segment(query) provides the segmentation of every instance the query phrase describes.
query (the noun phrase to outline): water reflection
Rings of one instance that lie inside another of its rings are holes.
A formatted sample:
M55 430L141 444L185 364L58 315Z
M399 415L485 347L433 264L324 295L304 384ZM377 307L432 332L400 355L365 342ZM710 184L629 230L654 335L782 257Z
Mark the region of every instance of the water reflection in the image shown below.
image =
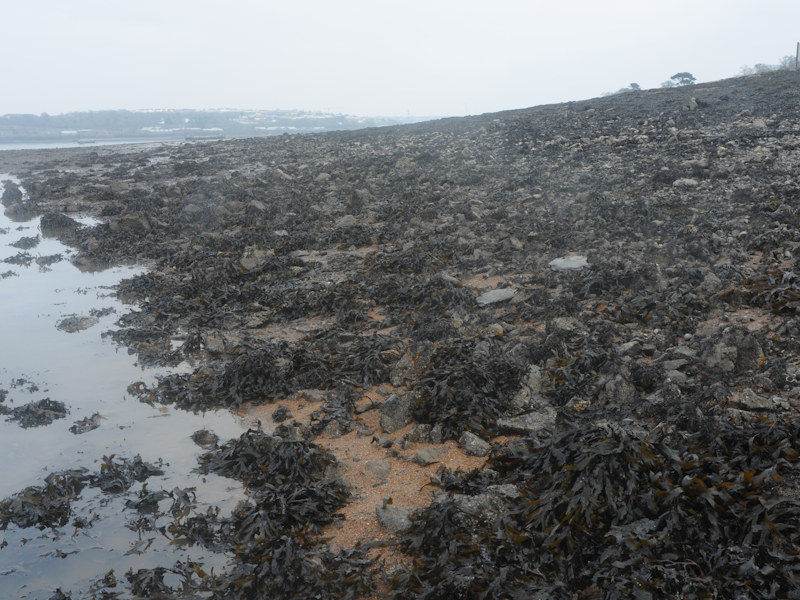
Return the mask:
M0 389L6 391L5 407L12 408L45 398L65 403L69 415L44 426L24 429L0 416L0 499L30 486L40 485L51 472L82 467L97 472L104 456L133 457L138 454L147 462L163 461L164 476L147 480L148 489L196 488L198 513L215 504L227 513L242 495L240 486L231 480L192 473L201 450L190 437L198 429L213 430L222 440L240 435L243 425L226 411L196 415L172 409L148 406L128 397L125 390L132 381L151 383L166 370L142 369L126 351L101 336L127 309L112 295L115 283L142 271L142 267L119 267L97 272L81 272L69 261L76 253L54 239L41 236L38 218L20 224L0 215ZM223 564L226 559L196 548L180 548L156 531L142 537L124 525L138 515L124 504L143 487L137 482L127 495L112 496L87 487L72 507L72 520L79 517L92 526L77 528L70 525L56 530L16 529L13 525L0 534L0 571L3 593L16 598L49 599L56 588L74 592L74 598L82 597L91 584L113 568L120 579L128 569L171 565L177 560L198 560L208 565ZM101 417L99 427L80 435L69 430L75 422L97 414ZM85 318L86 328L58 330L65 320ZM21 239L39 237L38 243L25 249L18 247ZM9 177L0 173L0 182Z

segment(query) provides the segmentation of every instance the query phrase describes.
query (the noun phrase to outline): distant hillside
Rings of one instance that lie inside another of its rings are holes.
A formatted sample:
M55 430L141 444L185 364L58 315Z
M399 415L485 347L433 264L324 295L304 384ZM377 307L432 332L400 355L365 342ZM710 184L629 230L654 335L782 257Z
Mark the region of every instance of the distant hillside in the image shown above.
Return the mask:
M204 138L236 138L275 135L286 133L309 133L342 130L348 130L416 122L424 118L362 117L338 114L289 110L216 110L119 110L76 112L58 115L8 114L0 117L0 144L39 142L78 142L151 139L156 141Z

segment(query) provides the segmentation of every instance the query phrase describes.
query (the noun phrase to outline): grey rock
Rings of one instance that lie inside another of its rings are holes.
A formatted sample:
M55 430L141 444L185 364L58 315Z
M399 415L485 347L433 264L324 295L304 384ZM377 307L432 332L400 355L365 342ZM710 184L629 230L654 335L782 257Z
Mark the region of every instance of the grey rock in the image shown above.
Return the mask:
M713 294L721 290L725 286L721 279L712 272L710 270L705 276L699 287L699 290L708 294Z
M430 434L430 439L431 443L435 444L439 444L443 443L444 439L443 440L442 425L438 423L432 427Z
M192 440L199 446L205 448L215 446L218 440L218 436L212 432L206 429L202 429L194 432L191 436Z
M551 407L547 407L518 416L498 419L497 425L501 432L505 433L525 435L539 433L545 431L552 430L555 425L556 415L556 411Z
M66 317L57 322L56 328L67 333L73 333L87 329L95 325L99 322L98 318L90 316L71 315L71 316Z
M752 371L759 367L764 357L763 350L755 336L743 327L729 327L724 330L721 336L714 339L702 354L702 359L707 367L719 369L725 373Z
M566 271L579 270L588 266L589 266L586 256L580 255L566 255L568 256L559 257L549 262L549 265L551 269L559 271Z
M151 229L151 224L145 215L130 214L121 216L120 217L109 222L109 229L113 232L148 233Z
M674 359L670 360L664 360L661 364L666 371L677 370L687 365L689 361L685 359Z
M442 446L422 449L415 453L411 460L416 464L421 466L425 466L439 462L444 457L447 452L447 448Z
M615 352L621 356L637 356L641 351L642 346L640 342L636 340L631 340L633 341L626 342L615 347Z
M666 377L673 383L678 385L682 385L686 383L688 379L687 375L679 371L675 370L666 370Z
M429 424L417 424L408 435L407 439L412 442L421 443L431 443L431 432L432 426Z
M683 179L678 179L673 182L673 187L686 189L698 187L699 183L696 179L690 178L681 178Z
M251 271L263 266L275 255L274 251L270 249L268 250L260 248L249 247L245 249L240 261L241 266L246 270Z
M4 215L13 221L24 221L32 219L35 215L35 208L26 203L17 203L12 205L5 209Z
M519 496L519 490L515 485L506 485L490 486L485 493L474 495L454 494L452 501L459 513L455 518L462 526L469 528L482 523L487 524L493 523L506 512L506 504L508 500Z
M81 226L77 221L66 215L56 212L50 212L43 215L40 220L40 228L44 237L55 237L65 231L71 231L77 229Z
M339 229L352 227L358 224L358 220L355 216L351 215L344 215L335 222L334 228Z
M391 433L400 429L408 425L412 422L412 414L416 401L417 395L411 392L400 394L396 394L389 397L383 404L381 411L380 423L382 430L386 433Z
M513 288L500 288L502 289L497 289L486 292L477 297L477 304L484 306L509 300L515 296L517 290Z
M490 444L471 432L465 431L459 439L459 446L463 448L468 455L482 457L487 455L491 448Z
M788 403L782 398L778 396L768 397L759 395L749 388L745 388L738 392L731 400L730 404L741 410L756 412L769 412L779 410L785 410L789 408Z
M635 397L636 391L633 385L620 375L616 375L614 378L607 382L604 388L609 401L615 404L622 405L631 402Z
M411 510L388 504L385 506L380 506L376 507L376 513L378 521L384 528L393 533L399 533L409 528L411 524L409 516Z
M391 466L389 462L385 460L371 459L366 461L363 468L365 473L376 479L383 480L387 478L391 470Z
M273 175L274 179L282 181L291 181L295 178L278 168L273 169Z

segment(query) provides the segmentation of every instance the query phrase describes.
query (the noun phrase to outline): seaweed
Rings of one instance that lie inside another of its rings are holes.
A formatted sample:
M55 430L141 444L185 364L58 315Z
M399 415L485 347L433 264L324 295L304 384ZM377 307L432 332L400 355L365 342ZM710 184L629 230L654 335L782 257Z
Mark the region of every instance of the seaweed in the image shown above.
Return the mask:
M38 401L32 402L7 410L7 414L10 414L9 420L17 422L21 428L26 428L37 427L49 425L58 419L65 418L69 411L63 402L51 400L49 397Z
M85 470L69 470L51 474L46 477L42 486L30 486L0 502L0 529L6 529L11 522L21 528L34 527L41 529L64 526L69 520L72 501L79 496L85 484L87 477Z
M493 339L473 340L460 339L434 349L427 368L421 375L415 387L421 394L421 398L414 410L415 419L420 423L435 425L441 423L444 439L458 439L465 429L484 436L498 433L496 421L510 409L513 394L519 388L522 376L528 367L523 358L512 353L510 346Z
M334 467L336 460L330 453L315 444L304 441L296 441L268 435L260 431L250 429L242 434L238 439L230 441L214 451L201 455L198 459L201 473L213 473L239 480L251 487L257 487L265 484L280 485L286 483L307 483L322 477Z
M745 290L749 292L750 301L753 305L764 307L775 313L782 314L797 315L800 311L800 277L793 271L774 269L760 275L743 280L742 285Z
M89 477L89 486L97 487L106 493L118 494L126 491L136 482L142 482L152 476L161 476L165 474L161 467L143 461L138 453L133 459L120 458L115 460L115 455L104 456L98 473Z
M612 424L592 428L570 427L542 443L534 438L511 444L488 461L500 484L513 484L520 494L504 498L505 508L488 523L464 513L458 495L438 501L414 515L411 528L401 535L401 547L415 557L413 566L400 572L393 580L391 599L411 594L423 598L489 598L501 591L513 598L546 591L553 597L593 597L612 598L643 597L790 597L800 586L799 534L800 500L780 494L775 485L781 471L788 473L797 468L798 422L765 423L754 431L721 421L687 437ZM447 476L444 480L451 492L477 492L474 475ZM553 589L552 581L560 582L561 589Z
M366 557L364 550L352 550L333 553L317 544L310 543L300 531L267 539L247 547L246 553L238 555L239 561L233 570L213 588L213 599L254 600L265 598L280 600L299 600L309 598L338 598L353 600L373 594L375 590L368 567L375 561Z

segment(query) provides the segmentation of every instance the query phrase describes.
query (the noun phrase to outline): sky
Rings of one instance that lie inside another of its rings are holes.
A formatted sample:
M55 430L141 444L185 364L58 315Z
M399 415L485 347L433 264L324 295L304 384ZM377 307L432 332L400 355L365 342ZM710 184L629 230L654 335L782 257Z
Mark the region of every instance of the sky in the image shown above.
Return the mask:
M452 116L483 113L595 97L637 83L643 88L657 87L677 72L689 71L701 82L737 76L744 65L775 64L785 55L794 55L800 36L800 0L572 0L550 1L494 0L324 0L0 0L0 115L12 113L51 114L86 110L184 108L299 109L367 116Z

